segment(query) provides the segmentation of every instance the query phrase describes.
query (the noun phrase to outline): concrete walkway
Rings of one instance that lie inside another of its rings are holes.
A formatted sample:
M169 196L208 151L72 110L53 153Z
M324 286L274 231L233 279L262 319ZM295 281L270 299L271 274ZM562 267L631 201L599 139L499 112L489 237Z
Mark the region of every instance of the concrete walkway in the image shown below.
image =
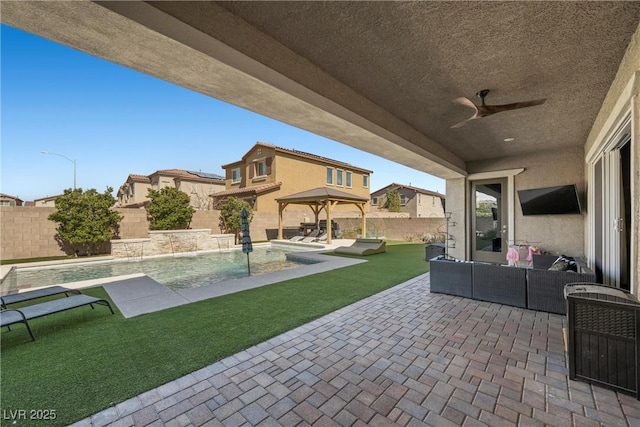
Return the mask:
M568 379L562 334L563 316L444 295L429 293L429 278L426 274L349 306L107 409L75 424L79 426L372 426L640 426L640 402L629 396Z

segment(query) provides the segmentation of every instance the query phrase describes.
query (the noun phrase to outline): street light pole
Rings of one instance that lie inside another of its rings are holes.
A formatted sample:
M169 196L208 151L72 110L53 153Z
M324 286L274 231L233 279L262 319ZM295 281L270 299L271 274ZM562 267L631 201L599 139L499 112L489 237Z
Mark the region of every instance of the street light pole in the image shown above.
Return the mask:
M43 154L55 155L63 158L69 161L73 164L73 188L75 191L76 187L76 159L72 159L64 155L58 153L46 151L41 151L42 155Z

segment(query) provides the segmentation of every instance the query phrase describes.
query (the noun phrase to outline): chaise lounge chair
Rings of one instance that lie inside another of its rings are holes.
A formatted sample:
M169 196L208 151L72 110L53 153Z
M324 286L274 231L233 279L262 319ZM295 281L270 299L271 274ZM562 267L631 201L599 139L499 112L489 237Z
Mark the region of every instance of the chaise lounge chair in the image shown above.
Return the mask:
M362 256L386 252L386 242L381 239L356 239L354 243L350 246L342 246L335 249L334 252L339 254L360 255Z
M10 325L19 323L23 323L26 327L30 335L32 340L35 341L35 338L28 322L23 313L19 312L21 311L10 309L12 310L4 310L0 311L0 328L6 326L10 331Z
M2 296L0 296L0 306L6 309L8 304L12 304L49 296L64 294L68 297L72 294L80 294L80 291L67 288L60 286L53 286L49 287L38 289Z
M320 232L321 231L317 229L313 229L307 236L300 241L303 242L308 243L312 242L316 239Z
M18 323L25 323L33 340L36 340L27 321L37 318L88 305L94 310L94 305L102 305L108 307L112 314L115 314L109 302L103 299L97 298L82 294L79 294L42 303L22 307L18 309L4 310L0 311L0 327L7 326Z

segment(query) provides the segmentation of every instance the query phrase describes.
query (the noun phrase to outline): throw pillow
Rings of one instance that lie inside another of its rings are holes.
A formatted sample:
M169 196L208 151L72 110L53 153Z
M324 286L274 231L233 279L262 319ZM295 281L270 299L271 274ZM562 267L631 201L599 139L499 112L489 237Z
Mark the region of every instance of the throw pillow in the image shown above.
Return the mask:
M574 258L563 255L561 255L552 265L548 270L553 271L570 271L577 272L577 264Z

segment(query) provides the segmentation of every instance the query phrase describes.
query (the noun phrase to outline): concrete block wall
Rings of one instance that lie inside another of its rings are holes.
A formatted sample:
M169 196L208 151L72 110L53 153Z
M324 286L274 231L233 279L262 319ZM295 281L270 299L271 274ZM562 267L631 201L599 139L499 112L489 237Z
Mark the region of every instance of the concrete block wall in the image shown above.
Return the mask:
M439 235L444 236L446 224L444 218L367 218L367 235L370 237L383 237L390 240L422 241L424 237L434 237ZM339 218L334 221L336 221L346 237L356 237L351 235L353 231L360 230L362 222L361 218Z
M64 251L56 240L56 224L46 218L56 209L52 207L23 207L0 206L0 259L16 259L72 255ZM435 234L439 231L444 232L444 218L367 218L367 226L370 235L377 235L396 240L410 240L419 241L426 233ZM118 208L117 210L123 217L120 226L120 238L124 240L129 239L150 239L145 209ZM250 228L252 241L264 241L277 238L278 213L255 212ZM191 224L192 230L209 229L210 236L220 234L219 223L219 210L196 211ZM306 220L313 221L313 215L309 209L308 213L292 211L285 211L283 217L283 225L286 238L295 235L300 224ZM335 218L342 230L357 230L361 225L361 218L355 212L351 218ZM134 250L130 243L128 250ZM219 241L212 242L218 247ZM126 253L127 248L120 248Z
M55 239L55 223L46 218L55 211L55 207L46 207L24 206L19 207L11 206L0 206L0 259L16 259L67 255Z
M146 215L146 210L137 208L116 208L115 210L124 217L120 223L120 237L124 239L143 238L148 237L148 232L149 224Z

